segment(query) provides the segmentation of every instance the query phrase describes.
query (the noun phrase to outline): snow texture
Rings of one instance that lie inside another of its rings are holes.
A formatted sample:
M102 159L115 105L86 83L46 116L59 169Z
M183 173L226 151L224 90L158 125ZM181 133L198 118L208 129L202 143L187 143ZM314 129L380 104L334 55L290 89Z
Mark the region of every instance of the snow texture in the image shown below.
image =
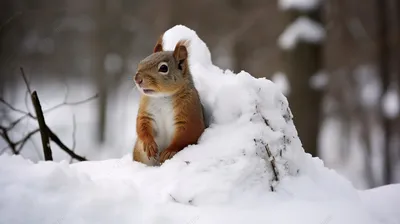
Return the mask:
M395 213L382 213L384 207L394 205L389 202L381 204L380 210L370 210L368 198L364 201L357 190L345 179L332 170L327 169L321 160L312 157L304 152L297 134L287 100L274 83L264 78L257 79L243 71L236 75L228 70L224 71L213 65L210 53L205 43L191 30L183 26L174 26L163 35L164 50L172 50L180 39L190 39L189 55L190 67L203 104L206 112L208 126L197 144L189 146L159 167L149 167L131 160L132 156L128 154L121 158L68 164L67 161L34 163L19 156L0 155L0 223L36 223L40 224L69 223L120 223L172 223L195 224L208 223L300 223L331 224L378 223L383 215L391 215L385 220L395 220L400 216ZM394 190L388 200L394 200L400 193ZM272 163L276 164L276 170L271 167Z
M278 2L280 10L293 10L306 11L310 11L314 10L321 4L322 0L279 0Z
M325 37L325 31L323 27L318 23L308 18L304 17L300 17L293 22L293 23L288 26L280 36L278 40L278 44L282 49L287 50L293 49L299 42L314 43L318 43L322 41Z

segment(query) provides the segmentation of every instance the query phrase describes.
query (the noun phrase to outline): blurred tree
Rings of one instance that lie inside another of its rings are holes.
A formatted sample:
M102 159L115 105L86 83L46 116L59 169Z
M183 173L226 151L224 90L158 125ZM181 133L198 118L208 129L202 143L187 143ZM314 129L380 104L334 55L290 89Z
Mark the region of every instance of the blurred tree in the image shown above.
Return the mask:
M107 53L108 45L108 41L107 43L109 33L107 29L107 21L108 21L106 12L107 0L100 0L93 6L94 18L96 26L93 36L92 46L93 48L93 58L92 69L96 83L99 96L98 109L98 141L102 143L105 139L106 120L107 114L107 100L108 96L107 79L107 75L105 71L104 64L105 58Z
M387 8L388 0L376 0L376 12L378 23L377 35L378 39L377 41L378 51L378 59L379 73L381 78L382 86L382 93L380 101L380 110L382 122L384 141L383 139L384 161L384 181L387 185L392 182L392 167L391 148L391 144L392 131L391 122L392 122L385 112L385 107L384 105L385 101L384 96L388 93L390 85L391 80L390 71L390 58L391 54L389 38L389 29L390 23L388 19L389 12Z
M102 144L105 140L107 117L107 112L109 104L108 100L114 92L123 77L125 70L125 61L130 53L130 48L126 46L130 45L132 34L122 26L124 17L124 1L120 0L99 0L93 7L96 24L96 28L93 34L93 54L94 60L92 68L96 82L99 95L98 114L98 141Z
M284 71L288 78L290 85L290 93L288 97L291 109L294 115L294 122L305 150L314 156L318 156L317 144L320 125L320 110L322 93L318 90L312 88L310 84L310 78L320 72L322 65L322 45L319 43L311 43L300 40L293 49L286 49L283 53L284 67ZM287 24L290 24L301 16L307 17L321 24L320 11L320 7L316 7L309 12L303 12L293 9L285 12L286 20Z

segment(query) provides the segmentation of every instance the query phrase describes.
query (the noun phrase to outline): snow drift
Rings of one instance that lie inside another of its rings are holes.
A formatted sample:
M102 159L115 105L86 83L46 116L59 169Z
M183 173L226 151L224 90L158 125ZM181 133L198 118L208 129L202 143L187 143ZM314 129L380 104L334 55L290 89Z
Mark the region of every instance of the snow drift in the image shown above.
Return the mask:
M189 146L160 167L150 167L131 161L131 154L119 159L76 163L71 165L66 162L43 162L35 163L18 156L0 155L0 223L162 223L198 224L203 223L311 223L319 224L348 223L376 223L381 220L370 208L350 183L335 172L324 167L322 161L305 153L298 137L287 101L276 85L266 79L257 79L242 71L238 75L228 70L224 71L212 64L210 52L205 44L195 32L184 26L174 26L163 35L164 50L171 50L180 39L190 39L189 56L190 67L206 113L208 127L199 140L198 144ZM396 217L386 217L386 223L396 223ZM395 190L387 198L393 197Z

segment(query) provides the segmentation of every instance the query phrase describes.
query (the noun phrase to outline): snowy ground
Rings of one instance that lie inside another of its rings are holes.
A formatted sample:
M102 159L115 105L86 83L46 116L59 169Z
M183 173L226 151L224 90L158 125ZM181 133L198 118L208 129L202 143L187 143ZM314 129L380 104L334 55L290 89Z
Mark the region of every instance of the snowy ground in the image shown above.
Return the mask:
M126 147L134 140L134 132L135 106L125 108L132 116L124 130L114 131L108 134L126 134L119 150L108 152L105 145L99 151L77 148L77 152L96 157L91 159L103 159L112 154L115 159L68 164L68 161L35 163L18 156L0 155L0 223L178 223L187 224L214 223L311 223L319 224L349 223L400 223L400 215L393 209L400 207L400 184L366 191L357 191L350 182L332 170L325 167L322 161L305 153L298 137L286 99L275 84L265 79L255 79L244 71L236 75L229 71L223 71L212 64L209 50L193 31L178 25L164 34L164 47L171 50L181 37L191 39L189 51L190 66L205 109L210 127L204 132L197 145L190 146L160 167L149 167L131 161L130 148ZM94 117L81 117L81 122L92 122ZM58 118L53 116L48 122L56 126ZM120 114L113 114L118 121ZM60 154L57 161L64 157ZM279 181L274 180L277 174ZM277 169L271 167L272 162Z
M370 223L400 223L400 217L395 209L400 207L400 200L393 197L399 196L400 187L395 185L389 187L361 192L359 196L349 183L332 171L323 168L319 161L308 160L319 173L301 175L295 178L286 178L278 187L276 192L271 192L263 181L251 180L251 176L241 164L231 165L222 164L218 167L205 167L200 163L187 165L179 161L171 162L160 168L150 168L131 162L130 157L98 162L85 162L72 165L65 163L43 162L34 165L30 162L17 157L1 156L0 161L1 188L0 199L0 223L133 223L181 223L185 224L218 223L301 223L313 224Z

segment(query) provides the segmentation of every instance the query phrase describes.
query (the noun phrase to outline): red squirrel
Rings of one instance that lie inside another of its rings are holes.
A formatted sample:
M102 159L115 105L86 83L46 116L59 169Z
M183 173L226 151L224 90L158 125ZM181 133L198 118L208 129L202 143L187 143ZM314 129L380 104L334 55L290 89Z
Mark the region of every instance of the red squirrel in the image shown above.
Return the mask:
M163 163L187 146L192 144L196 144L198 140L205 128L204 117L201 103L198 92L195 87L189 67L187 49L189 42L184 40L179 41L176 45L174 51L163 51L163 41L161 35L154 48L153 53L141 61L138 65L137 73L134 75L135 84L141 94L136 124L137 139L133 151L133 160L143 163L150 166L155 166Z

